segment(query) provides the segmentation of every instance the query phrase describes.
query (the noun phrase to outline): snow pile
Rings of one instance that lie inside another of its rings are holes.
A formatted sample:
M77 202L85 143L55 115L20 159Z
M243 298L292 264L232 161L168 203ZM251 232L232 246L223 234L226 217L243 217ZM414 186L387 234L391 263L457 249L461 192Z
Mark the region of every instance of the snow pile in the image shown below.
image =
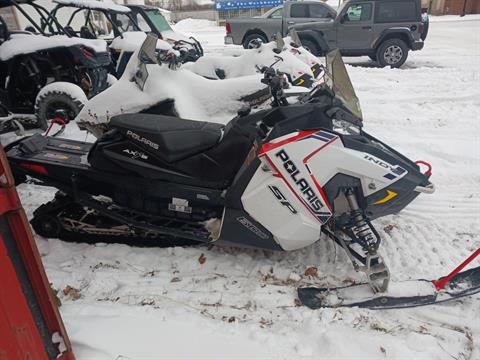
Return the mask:
M137 50L141 46L144 41L146 37L146 33L141 31L130 31L128 32L124 32L122 35L115 38L110 45L110 49L120 49L123 51L133 52ZM167 42L158 38L156 48L165 51L172 50L172 46Z
M94 50L96 52L107 52L107 43L103 40L93 40L78 38L71 38L62 35L58 35L47 37L42 35L26 34L12 34L8 40L0 44L0 60L4 61L18 55L31 53L45 49L50 49L58 47L67 47L77 45L83 45Z
M120 13L128 13L131 11L128 7L116 4L114 2L110 1L83 0L53 0L54 3L70 6L81 8L95 9L100 10L109 10Z
M458 16L460 15L449 15L435 16L429 15L429 20L432 22L442 22L463 21L480 21L480 14L469 14L471 15L466 15L463 17Z
M186 32L209 31L213 29L217 29L219 28L214 21L203 19L196 19L188 18L178 21L174 26L175 30Z

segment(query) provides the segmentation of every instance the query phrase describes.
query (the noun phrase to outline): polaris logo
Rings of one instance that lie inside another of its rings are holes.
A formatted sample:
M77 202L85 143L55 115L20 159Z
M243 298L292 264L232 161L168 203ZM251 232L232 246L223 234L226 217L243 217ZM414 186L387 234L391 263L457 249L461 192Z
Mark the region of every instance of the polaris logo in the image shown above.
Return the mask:
M157 150L159 149L159 145L146 138L142 137L139 135L135 133L130 130L127 130L126 135L130 137L135 140L145 144Z
M281 150L274 155L281 159L283 163L284 168L289 174L294 183L296 184L303 196L304 200L306 200L310 206L309 207L315 212L319 212L324 206L322 202L315 193L314 191L307 181L302 175L299 169L289 157L285 150Z

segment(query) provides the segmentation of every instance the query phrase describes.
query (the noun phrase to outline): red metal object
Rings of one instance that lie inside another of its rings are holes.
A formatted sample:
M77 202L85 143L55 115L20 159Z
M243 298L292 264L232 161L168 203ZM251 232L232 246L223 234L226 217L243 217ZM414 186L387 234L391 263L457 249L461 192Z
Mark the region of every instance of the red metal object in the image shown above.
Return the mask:
M420 164L427 166L428 169L427 170L424 174L425 176L430 177L432 173L432 165L429 163L425 161L421 160L418 160L414 163L417 164L417 165Z
M60 117L54 117L56 118L52 119L50 124L44 135L45 136L47 136L49 133L54 124L58 124L63 127L66 125L65 120Z
M44 166L35 164L25 163L21 163L20 166L28 170L32 170L33 171L44 175L48 175L48 172Z
M13 177L10 171L3 148L0 144L0 271L1 275L0 296L0 360L17 359L41 360L46 359L74 360L75 358L40 258L30 227L16 191ZM62 338L65 346L62 350L51 340L54 334Z
M472 261L479 255L480 255L480 248L479 248L473 253L463 262L450 273L448 275L437 280L432 281L433 285L435 286L437 290L443 290L447 284L451 281L453 277L459 273L462 269Z

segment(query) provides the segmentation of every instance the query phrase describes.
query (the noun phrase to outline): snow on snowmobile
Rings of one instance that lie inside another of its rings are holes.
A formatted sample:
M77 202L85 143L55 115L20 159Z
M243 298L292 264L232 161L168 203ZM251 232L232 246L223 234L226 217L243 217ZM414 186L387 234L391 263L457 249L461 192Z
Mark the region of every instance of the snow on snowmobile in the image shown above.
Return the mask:
M283 51L287 51L303 62L308 65L313 75L314 79L312 81L308 78L306 83L301 81L303 79L298 79L295 84L293 81L291 85L311 87L314 86L315 79L320 79L323 77L323 65L319 58L314 55L303 46L297 32L293 29L291 29L286 37L283 38L283 42L280 46ZM250 49L229 49L223 52L224 57L239 57L251 52ZM259 47L263 42L256 40L255 39L252 43L253 48ZM227 60L223 60L222 62L229 64ZM281 36L279 33L276 38ZM211 69L209 74L212 74Z
M317 69L316 64L311 64L311 60L308 56L306 50L300 50L299 47L293 47L294 43L291 37L282 39L280 34L278 34L276 40L265 44L260 41L256 43L256 48L241 51L237 56L229 56L225 55L215 56L207 55L199 59L194 63L186 63L182 67L209 79L221 80L234 78L244 76L253 75L258 72L258 68L261 68L265 66L272 67L286 75L290 84L294 86L302 86L307 88L311 88L315 79L313 70ZM278 61L278 57L282 57L282 61Z
M242 111L226 125L147 113L123 114L112 117L107 132L93 144L66 139L44 137L38 134L11 144L6 148L9 161L18 182L24 181L27 175L35 179L38 184L58 188L55 199L37 209L31 222L37 234L50 238L84 241L159 241L166 245L194 242L253 247L262 249L290 251L312 245L325 234L345 250L357 270L365 273L371 288L378 292L387 290L390 273L378 250L381 240L371 221L377 218L399 212L421 193L433 193L434 187L430 180L431 168L422 173L418 163L412 161L364 131L361 110L339 52L335 50L327 56L328 81L318 86L299 103L251 113Z
M132 57L128 63L124 73L119 80L103 92L86 103L76 118L77 125L83 129L87 129L98 137L103 134L112 116L124 113L149 113L176 116L183 118L204 118L222 122L246 105L258 105L270 99L269 87L260 81L262 77L260 73L255 75L247 76L219 81L207 79L188 70L182 69L174 52L156 52L155 45L157 40L155 35L149 34L142 45ZM278 55L276 61L283 61Z

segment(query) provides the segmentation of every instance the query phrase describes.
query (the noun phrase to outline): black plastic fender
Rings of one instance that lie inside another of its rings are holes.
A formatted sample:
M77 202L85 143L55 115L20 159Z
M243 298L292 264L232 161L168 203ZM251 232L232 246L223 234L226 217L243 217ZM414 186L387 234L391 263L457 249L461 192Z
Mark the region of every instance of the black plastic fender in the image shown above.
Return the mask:
M297 33L301 41L304 39L307 39L311 41L314 41L324 53L328 52L330 49L322 31L316 30L297 30Z
M414 36L413 38L412 31L407 27L393 27L384 30L380 35L374 42L372 48L376 48L387 38L399 38L403 40L407 39L406 45L410 48L412 48L412 45L415 41ZM396 36L390 36L394 34Z

